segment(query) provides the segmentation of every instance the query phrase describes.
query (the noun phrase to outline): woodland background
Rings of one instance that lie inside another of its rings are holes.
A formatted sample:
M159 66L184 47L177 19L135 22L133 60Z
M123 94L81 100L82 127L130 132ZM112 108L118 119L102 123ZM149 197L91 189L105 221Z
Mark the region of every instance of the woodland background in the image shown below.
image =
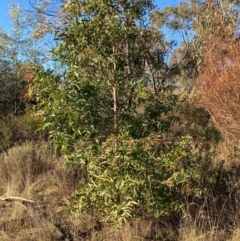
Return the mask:
M240 163L240 120L240 81L239 77L240 67L240 0L190 0L159 10L151 0L41 0L31 3L32 9L26 9L10 1L9 13L13 27L11 35L0 29L0 231L0 240L123 240L206 241L220 240L236 241L240 239L240 191L239 187Z

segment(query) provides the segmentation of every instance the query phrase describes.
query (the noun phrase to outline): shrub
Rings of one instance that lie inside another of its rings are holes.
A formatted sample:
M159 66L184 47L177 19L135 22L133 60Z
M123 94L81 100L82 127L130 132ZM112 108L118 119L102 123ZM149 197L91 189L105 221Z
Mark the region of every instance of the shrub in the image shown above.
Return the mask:
M31 112L32 111L28 111L28 112L21 116L9 115L0 119L0 151L5 151L9 148L15 145L18 145L26 141L35 141L45 139L47 138L47 134L43 132L39 132L37 131L39 123L39 119L38 121Z

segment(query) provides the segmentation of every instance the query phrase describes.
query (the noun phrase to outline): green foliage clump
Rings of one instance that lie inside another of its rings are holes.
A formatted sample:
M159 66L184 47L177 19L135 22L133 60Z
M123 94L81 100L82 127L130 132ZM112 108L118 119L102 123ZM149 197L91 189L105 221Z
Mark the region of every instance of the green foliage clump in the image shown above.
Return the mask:
M199 162L191 158L191 138L188 136L182 138L174 144L163 141L161 137L154 135L139 139L134 139L126 135L122 135L116 141L115 137L111 137L98 147L90 146L78 152L79 162L86 163L87 175L85 184L73 195L73 206L75 211L79 211L88 210L94 208L95 215L100 218L118 221L125 221L130 218L147 216L154 217L168 215L174 212L180 211L182 207L181 198L184 196L190 196L194 197L199 196L206 190L203 182L201 186L195 183L201 184L203 171Z

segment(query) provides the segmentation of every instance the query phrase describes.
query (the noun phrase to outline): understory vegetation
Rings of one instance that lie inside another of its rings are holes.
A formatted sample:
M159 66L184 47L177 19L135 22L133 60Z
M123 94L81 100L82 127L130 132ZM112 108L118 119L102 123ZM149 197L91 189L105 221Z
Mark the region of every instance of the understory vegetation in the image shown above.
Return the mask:
M13 28L12 35L0 30L0 164L0 241L23 240L56 241L61 240L132 241L137 240L188 241L238 241L240 237L240 171L239 84L239 46L240 2L236 0L204 1L191 0L160 9L150 0L86 0L54 0L32 3L33 9L27 10L11 1L9 10Z
M83 174L79 165L75 165L70 168L66 167L64 158L59 156L57 148L54 143L43 141L37 143L29 142L10 148L1 154L0 176L1 180L0 190L1 194L0 202L1 212L1 217L0 221L1 227L0 240L7 240L107 240L179 240L183 241L198 240L220 240L237 241L240 235L239 226L240 215L239 211L239 183L240 167L237 162L229 164L220 162L202 161L195 165L194 175L200 175L191 182L184 184L193 185L186 187L189 191L195 188L205 189L200 196L194 198L193 194L186 195L180 187L172 191L174 195L169 202L177 201L182 208L178 211L172 211L167 215L151 212L141 213L138 219L131 219L119 225L101 221L94 211L84 212L79 215L73 215L71 195L82 184ZM170 209L166 201L166 208Z

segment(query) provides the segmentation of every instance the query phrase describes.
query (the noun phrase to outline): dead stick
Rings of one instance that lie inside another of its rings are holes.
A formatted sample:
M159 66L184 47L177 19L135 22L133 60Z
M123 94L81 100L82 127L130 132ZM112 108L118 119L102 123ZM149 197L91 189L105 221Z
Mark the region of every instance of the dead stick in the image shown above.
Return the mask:
M31 203L34 204L34 201L24 198L20 197L9 196L5 197L4 196L0 196L0 200L5 201L22 201L27 203Z

